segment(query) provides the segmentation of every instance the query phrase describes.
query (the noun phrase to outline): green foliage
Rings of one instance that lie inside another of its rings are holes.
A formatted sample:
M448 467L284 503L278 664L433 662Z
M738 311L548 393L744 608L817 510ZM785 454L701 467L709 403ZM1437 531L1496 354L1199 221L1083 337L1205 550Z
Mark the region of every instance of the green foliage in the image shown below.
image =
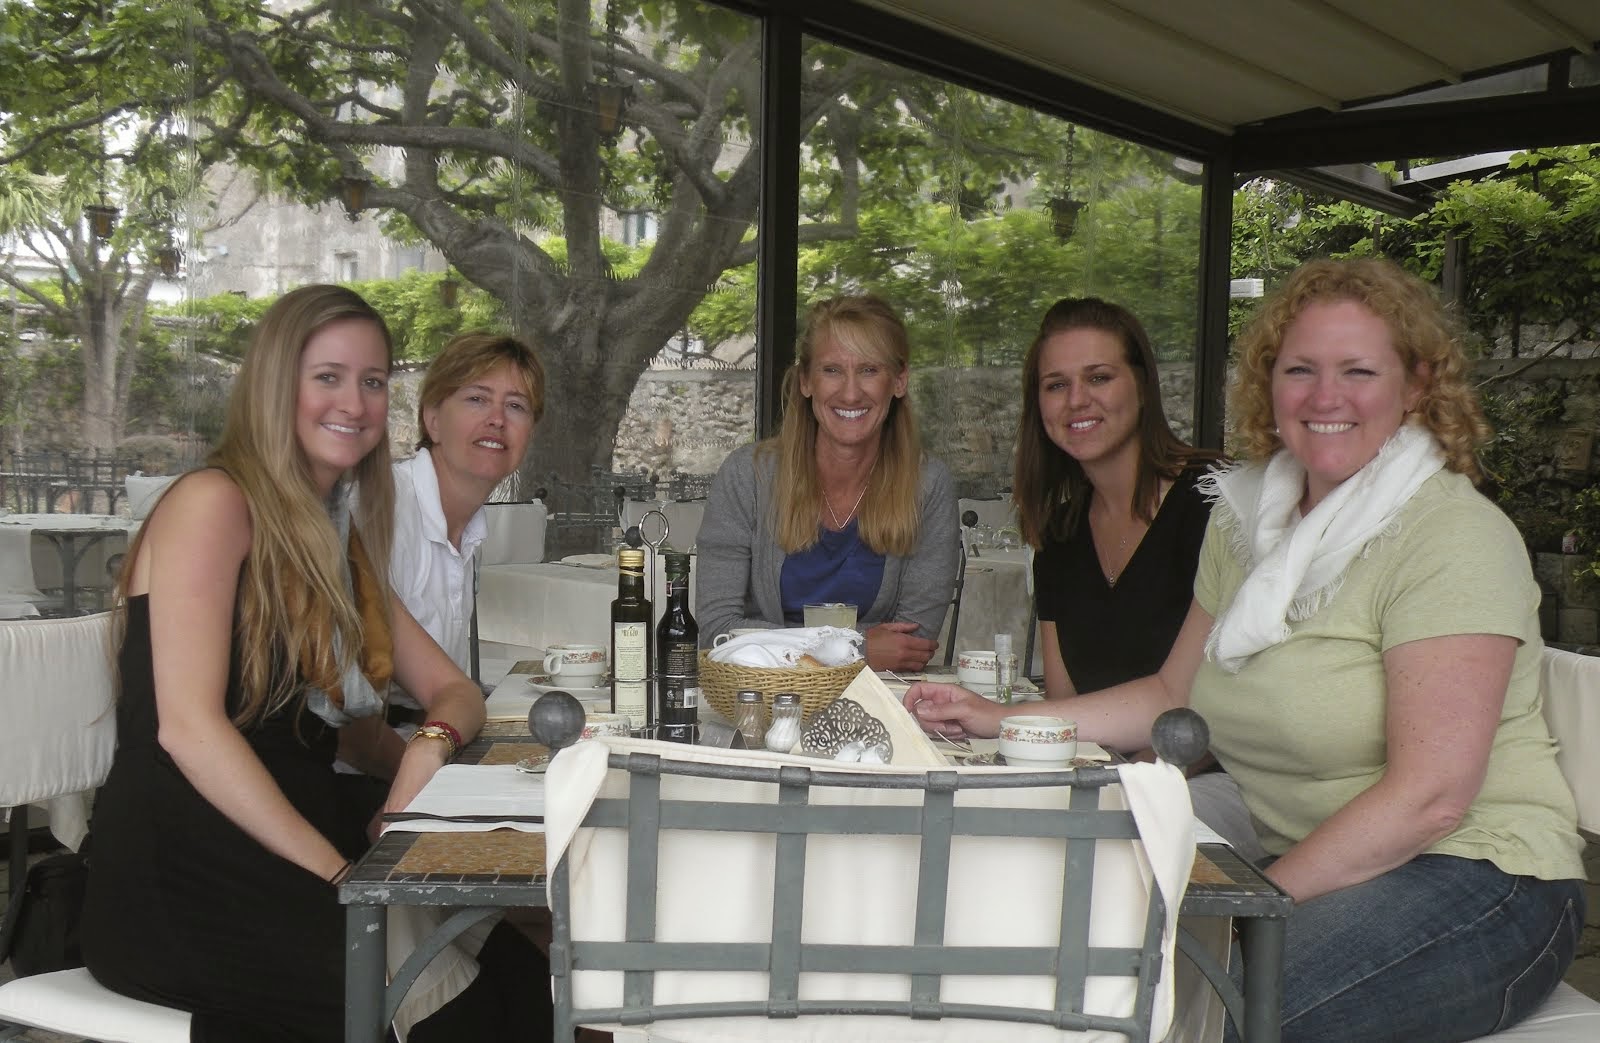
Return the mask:
M1600 582L1600 487L1591 486L1578 492L1573 498L1571 520L1579 554L1587 554L1590 560L1580 565L1576 577L1592 582Z
M1574 502L1574 486L1554 469L1554 426L1564 413L1563 385L1553 380L1498 391L1489 389L1482 396L1485 413L1496 433L1478 456L1486 477L1481 491L1499 504L1516 525L1532 551L1559 552L1564 534L1571 528L1570 517Z

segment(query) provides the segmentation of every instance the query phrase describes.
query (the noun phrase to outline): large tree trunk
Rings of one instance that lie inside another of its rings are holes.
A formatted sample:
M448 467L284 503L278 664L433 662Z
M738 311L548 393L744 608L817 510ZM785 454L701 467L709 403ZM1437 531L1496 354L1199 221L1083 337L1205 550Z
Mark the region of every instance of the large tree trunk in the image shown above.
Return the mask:
M86 294L83 303L83 324L80 349L83 367L83 416L82 439L84 447L105 450L113 449L117 441L117 421L118 405L116 401L117 371L120 353L120 340L115 307L109 298L100 294Z

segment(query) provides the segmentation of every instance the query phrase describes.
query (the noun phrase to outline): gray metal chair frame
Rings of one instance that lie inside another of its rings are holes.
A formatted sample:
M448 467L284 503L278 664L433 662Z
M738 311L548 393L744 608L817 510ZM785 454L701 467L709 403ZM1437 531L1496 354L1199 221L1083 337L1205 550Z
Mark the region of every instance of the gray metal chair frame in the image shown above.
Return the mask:
M733 1016L882 1015L920 1019L965 1018L1050 1025L1061 1029L1115 1031L1137 1040L1148 1038L1157 983L1163 971L1160 943L1166 905L1154 887L1148 902L1142 948L1095 947L1089 944L1095 846L1099 841L1130 841L1140 836L1131 812L1099 808L1099 789L1120 779L1115 769L993 774L946 772L871 775L791 766L763 768L680 762L637 753L610 755L610 767L630 772L628 799L596 799L583 825L628 832L625 942L573 941L567 860L555 867L551 877L553 940L550 957L555 993L556 1039L570 1039L575 1025L598 1023L634 1025L677 1019ZM662 830L729 831L776 834L773 927L769 943L662 942L656 939L657 857ZM960 947L943 944L952 841L956 836L1054 838L1065 842L1059 945L1053 947ZM801 941L807 839L812 834L901 835L922 839L913 945L808 944ZM754 968L770 974L767 1000L663 1005L654 1001L654 974L659 971L748 971ZM943 975L1048 976L1057 982L1053 1010L940 1001ZM800 1000L797 979L802 972L904 974L913 979L908 1000ZM776 804L661 799L663 774L777 784ZM960 790L1036 788L1070 786L1067 810L955 806ZM1091 975L1137 978L1134 1014L1122 1019L1083 1012L1086 979ZM624 1003L620 1008L574 1008L571 975L578 970L624 971ZM814 805L809 800L814 787L922 791L922 804L897 807Z

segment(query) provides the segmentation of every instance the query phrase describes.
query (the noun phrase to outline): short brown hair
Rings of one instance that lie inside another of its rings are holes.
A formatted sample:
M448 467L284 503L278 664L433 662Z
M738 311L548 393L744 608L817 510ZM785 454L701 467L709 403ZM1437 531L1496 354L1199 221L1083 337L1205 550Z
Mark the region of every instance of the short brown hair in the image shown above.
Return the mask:
M1419 381L1423 392L1413 412L1443 447L1447 467L1476 481L1482 478L1475 451L1492 434L1475 393L1467 381L1467 362L1457 326L1428 284L1386 259L1363 258L1343 260L1321 259L1307 262L1291 273L1287 281L1268 298L1236 342L1237 365L1229 396L1229 412L1240 450L1249 458L1264 459L1282 447L1272 409L1271 376L1287 329L1311 303L1346 300L1360 304L1385 323L1405 371Z
M419 449L432 447L433 443L427 431L425 412L440 405L453 394L502 364L509 363L521 375L534 423L541 419L544 409L545 376L543 368L533 348L525 342L509 335L478 331L459 335L451 340L429 366L419 392L418 413Z

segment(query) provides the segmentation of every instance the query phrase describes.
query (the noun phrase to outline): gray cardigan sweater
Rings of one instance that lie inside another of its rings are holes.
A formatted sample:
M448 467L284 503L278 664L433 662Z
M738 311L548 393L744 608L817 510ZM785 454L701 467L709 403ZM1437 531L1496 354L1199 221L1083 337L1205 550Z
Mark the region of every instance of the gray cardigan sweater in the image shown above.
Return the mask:
M754 445L746 445L729 454L712 484L697 541L696 613L702 647L710 647L715 636L735 628L786 626L781 606L780 575L786 556L767 529L766 520L773 494L776 458L767 455L758 466ZM886 556L881 586L871 607L858 617L857 628L863 631L882 622L905 621L918 623L918 636L937 640L953 591L959 560L958 504L952 478L944 465L925 453L921 468L919 542L912 556Z

